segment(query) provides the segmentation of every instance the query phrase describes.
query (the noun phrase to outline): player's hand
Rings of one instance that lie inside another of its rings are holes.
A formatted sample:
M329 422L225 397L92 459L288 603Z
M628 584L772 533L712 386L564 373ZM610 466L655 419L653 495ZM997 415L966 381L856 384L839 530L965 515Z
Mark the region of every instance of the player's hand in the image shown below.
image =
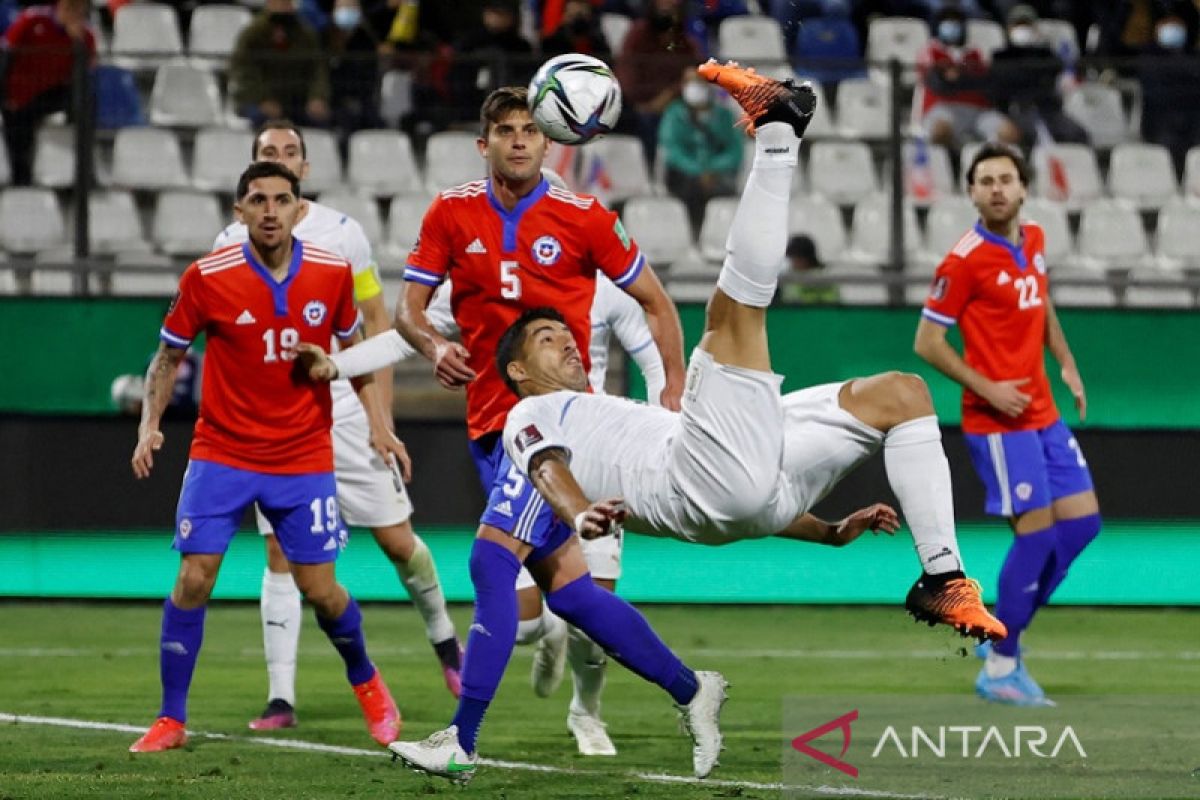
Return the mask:
M829 544L839 547L849 544L868 530L877 533L882 531L890 535L899 530L900 524L896 511L887 504L876 503L851 514L837 524Z
M136 478L143 479L149 476L153 467L153 455L154 451L160 450L164 441L164 437L160 430L154 429L141 432L131 460L132 469Z
M456 342L445 342L437 346L434 359L434 367L435 377L445 388L452 389L460 388L474 380L477 376L474 370L468 366L469 352L464 346Z
M1025 410L1032 400L1032 396L1021 391L1017 388L1027 383L1032 379L1025 378L992 382L984 392L984 399L1001 413L1014 418L1019 417Z
M573 522L576 532L584 539L590 540L619 533L626 517L626 511L623 501L619 498L611 498L606 500L594 502L576 516Z
M320 346L309 342L301 342L296 345L296 366L310 380L314 382L328 382L337 378L338 372L336 366Z
M681 381L674 384L668 380L665 384L660 394L660 403L661 407L674 411L681 411L681 401L684 385Z
M1075 365L1062 366L1061 375L1064 384L1071 390L1081 423L1086 417L1087 403L1085 389L1080 375Z
M383 458L385 463L389 463L393 458L398 467L402 478L405 483L411 481L412 469L412 464L405 445L393 432L372 426L369 446Z

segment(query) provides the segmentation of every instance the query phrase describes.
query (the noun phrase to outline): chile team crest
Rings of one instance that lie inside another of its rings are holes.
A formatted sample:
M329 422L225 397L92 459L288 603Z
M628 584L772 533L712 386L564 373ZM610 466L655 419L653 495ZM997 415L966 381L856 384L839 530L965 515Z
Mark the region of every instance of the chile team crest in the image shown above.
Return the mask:
M546 266L550 266L556 263L562 255L562 247L559 241L554 237L550 235L544 235L535 240L532 246L532 254L535 260L540 264Z
M327 312L327 308L325 304L318 300L311 300L304 306L302 314L306 323L313 327L319 326L325 319Z

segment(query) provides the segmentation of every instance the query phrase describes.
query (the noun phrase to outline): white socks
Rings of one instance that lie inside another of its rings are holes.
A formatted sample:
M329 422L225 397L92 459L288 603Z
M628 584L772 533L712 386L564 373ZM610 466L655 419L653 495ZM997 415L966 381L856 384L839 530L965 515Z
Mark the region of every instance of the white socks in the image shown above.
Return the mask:
M1001 678L1006 676L1016 669L1019 660L1015 657L1005 656L992 651L988 656L985 662L985 669L987 677L993 679Z
M924 572L933 575L964 569L957 545L949 467L941 443L941 436L936 417L931 415L905 422L892 428L884 437L884 461L889 482L899 501L905 519L912 533L916 550Z
M566 625L565 621L556 615L543 603L542 612L540 616L530 620L519 620L516 641L517 645L527 645L535 643L545 636L549 635L560 627Z
M434 644L454 638L456 634L453 623L448 615L445 601L431 552L421 538L414 533L415 548L409 561L395 565L400 579L413 603L424 621L429 641Z
M787 123L770 123L757 130L754 161L730 229L726 244L727 254L717 282L718 287L732 299L745 305L764 308L770 304L775 292L779 273L783 267L788 235L788 209L793 171L797 163L800 140Z
M280 698L295 707L295 682L298 641L302 616L301 595L290 573L273 573L268 569L264 571L260 606L263 629L263 638L269 678L268 700Z
M567 650L567 659L572 671L574 691L570 706L570 713L600 717L601 697L605 684L607 657L603 649L575 626L570 626Z

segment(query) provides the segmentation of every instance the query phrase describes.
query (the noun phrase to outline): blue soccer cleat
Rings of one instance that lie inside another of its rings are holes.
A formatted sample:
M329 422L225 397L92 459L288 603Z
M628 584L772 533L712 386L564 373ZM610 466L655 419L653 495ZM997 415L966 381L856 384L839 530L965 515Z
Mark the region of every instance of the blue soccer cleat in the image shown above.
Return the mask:
M983 699L989 702L1028 707L1053 707L1057 704L1046 697L1044 692L1032 678L1025 668L1023 662L1018 662L1017 667L1007 675L999 678L989 678L985 667L980 672L975 684L976 693Z
M985 661L992 652L992 644L991 640L986 640L975 645L973 649L975 657Z

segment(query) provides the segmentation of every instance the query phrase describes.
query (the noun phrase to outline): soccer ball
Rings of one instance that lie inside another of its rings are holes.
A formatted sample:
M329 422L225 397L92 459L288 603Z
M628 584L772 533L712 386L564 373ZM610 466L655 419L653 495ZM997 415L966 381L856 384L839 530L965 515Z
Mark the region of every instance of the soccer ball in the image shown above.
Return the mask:
M536 123L546 136L554 141L566 144L581 145L610 132L617 122L622 106L620 87L611 69L601 60L584 54L570 53L551 58L541 66L530 83L528 92L530 111Z

